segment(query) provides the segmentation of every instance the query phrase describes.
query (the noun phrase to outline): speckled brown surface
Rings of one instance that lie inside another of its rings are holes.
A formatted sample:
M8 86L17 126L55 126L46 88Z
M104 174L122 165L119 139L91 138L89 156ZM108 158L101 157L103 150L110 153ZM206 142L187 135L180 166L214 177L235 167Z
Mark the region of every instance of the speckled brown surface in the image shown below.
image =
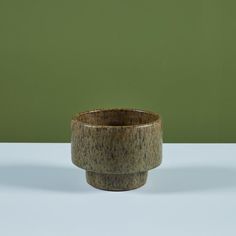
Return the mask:
M146 112L138 110L124 109L112 109L108 110L98 110L81 113L73 117L71 124L72 132L71 138L72 160L74 164L86 170L87 182L93 186L101 189L110 190L127 190L136 188L145 184L147 176L147 171L160 165L162 158L162 138L161 121L159 115L151 112Z
M86 171L86 178L88 183L93 186L100 189L107 190L117 191L134 189L142 186L146 183L147 177L147 171L145 172L141 172L129 174L104 174L88 171Z

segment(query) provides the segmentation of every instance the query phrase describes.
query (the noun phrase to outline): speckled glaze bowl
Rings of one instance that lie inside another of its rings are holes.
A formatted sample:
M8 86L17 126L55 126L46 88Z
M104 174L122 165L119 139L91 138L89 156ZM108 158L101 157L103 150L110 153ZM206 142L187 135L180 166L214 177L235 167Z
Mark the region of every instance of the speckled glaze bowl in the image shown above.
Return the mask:
M131 190L143 186L146 182L148 170L152 169L160 165L162 158L162 138L161 121L160 116L156 113L132 109L103 109L79 113L72 118L71 125L72 133L71 137L72 161L75 165L86 170L86 178L88 183L96 188L114 191Z

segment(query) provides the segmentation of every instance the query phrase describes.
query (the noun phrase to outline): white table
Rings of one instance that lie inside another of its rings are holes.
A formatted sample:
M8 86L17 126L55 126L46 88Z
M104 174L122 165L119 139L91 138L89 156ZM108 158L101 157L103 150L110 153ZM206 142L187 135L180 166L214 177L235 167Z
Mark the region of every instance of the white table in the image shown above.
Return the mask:
M14 144L1 143L0 148L0 236L39 236L62 236L77 236L96 235L107 236L140 235L145 236L154 235L167 236L165 235L195 236L210 235L215 236L219 235L236 236L236 144L164 144L163 162L160 167L149 172L148 182L143 188L126 192L108 192L95 189L86 183L84 171L72 165L70 158L70 144Z

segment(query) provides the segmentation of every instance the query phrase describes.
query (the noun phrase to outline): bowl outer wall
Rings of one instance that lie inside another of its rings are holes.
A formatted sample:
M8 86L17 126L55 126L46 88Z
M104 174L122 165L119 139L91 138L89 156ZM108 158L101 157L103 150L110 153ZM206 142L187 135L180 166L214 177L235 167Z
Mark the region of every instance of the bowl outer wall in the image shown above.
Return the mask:
M78 121L72 120L71 127L72 131L71 136L71 146L72 162L77 166L89 171L100 173L105 173L122 174L142 172L147 171L160 165L162 158L162 136L161 121L144 125L124 126L92 126Z

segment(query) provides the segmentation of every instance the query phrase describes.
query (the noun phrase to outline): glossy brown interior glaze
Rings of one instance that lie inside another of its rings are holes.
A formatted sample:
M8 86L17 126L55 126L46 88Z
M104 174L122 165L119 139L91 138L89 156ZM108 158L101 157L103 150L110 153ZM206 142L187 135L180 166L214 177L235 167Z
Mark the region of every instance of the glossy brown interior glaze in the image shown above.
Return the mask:
M126 126L143 125L148 124L159 121L160 119L159 115L155 113L151 112L142 111L142 110L120 109L109 109L105 110L97 110L86 112L81 113L73 118L80 122L91 125L104 126Z

